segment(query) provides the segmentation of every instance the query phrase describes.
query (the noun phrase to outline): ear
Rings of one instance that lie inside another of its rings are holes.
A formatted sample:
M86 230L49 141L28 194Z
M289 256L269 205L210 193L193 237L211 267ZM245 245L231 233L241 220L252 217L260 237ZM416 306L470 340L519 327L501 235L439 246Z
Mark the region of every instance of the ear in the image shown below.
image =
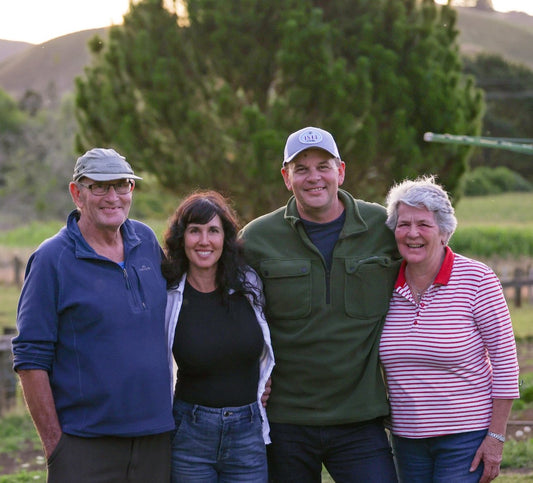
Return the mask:
M282 167L281 172L286 186L289 191L292 191L292 184L290 178L289 169L285 167Z
M340 165L337 167L338 171L339 178L338 179L338 184L340 187L343 183L345 179L345 163L342 161L340 161Z
M75 205L79 208L81 203L80 202L81 195L81 190L78 185L74 182L70 182L69 185L69 191L73 201Z

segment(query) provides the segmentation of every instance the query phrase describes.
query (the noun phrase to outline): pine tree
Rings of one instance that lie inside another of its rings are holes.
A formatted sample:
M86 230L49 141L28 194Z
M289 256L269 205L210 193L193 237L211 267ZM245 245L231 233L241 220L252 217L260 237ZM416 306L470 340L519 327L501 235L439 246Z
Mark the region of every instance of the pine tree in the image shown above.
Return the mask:
M392 182L424 173L434 173L457 199L460 178L467 166L469 148L423 143L423 133L427 131L472 135L479 134L483 105L482 94L462 71L456 39L456 12L448 6L436 6L432 0L188 0L188 19L180 19L165 9L161 0L144 0L131 6L122 26L113 27L106 43L96 38L91 45L95 61L77 85L79 131L78 146L81 150L97 145L112 145L129 157L137 168L154 174L165 187L181 192L197 187L215 188L231 196L245 220L282 204L288 196L279 173L284 142L289 133L309 124L332 131L348 168L345 187L358 197L381 201Z

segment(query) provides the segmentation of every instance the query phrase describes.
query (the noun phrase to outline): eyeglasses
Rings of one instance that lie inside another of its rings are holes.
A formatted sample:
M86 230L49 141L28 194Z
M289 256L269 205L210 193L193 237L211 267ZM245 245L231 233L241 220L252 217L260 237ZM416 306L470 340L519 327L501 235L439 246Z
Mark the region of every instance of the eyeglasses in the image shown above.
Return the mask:
M131 192L133 188L133 182L130 180L122 180L115 183L100 183L96 182L89 185L86 185L80 182L78 184L90 190L93 195L98 196L102 196L106 195L109 191L110 187L113 187L117 195L125 195Z

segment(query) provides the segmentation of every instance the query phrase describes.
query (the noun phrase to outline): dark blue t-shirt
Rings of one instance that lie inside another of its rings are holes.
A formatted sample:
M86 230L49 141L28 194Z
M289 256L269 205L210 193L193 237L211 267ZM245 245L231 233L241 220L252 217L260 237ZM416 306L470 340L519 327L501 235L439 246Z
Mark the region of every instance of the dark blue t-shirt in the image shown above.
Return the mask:
M335 245L339 237L339 235L344 225L346 216L344 210L341 215L336 219L330 222L324 223L318 223L302 219L301 220L307 234L313 243L320 251L326 263L328 273L331 270L333 250Z

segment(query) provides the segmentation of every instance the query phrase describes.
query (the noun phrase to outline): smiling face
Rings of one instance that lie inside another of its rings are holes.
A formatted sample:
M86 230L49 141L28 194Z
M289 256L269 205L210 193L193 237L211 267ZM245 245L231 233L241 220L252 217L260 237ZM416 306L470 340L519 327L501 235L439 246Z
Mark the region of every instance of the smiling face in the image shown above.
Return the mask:
M300 216L307 220L322 223L332 221L342 213L343 207L338 198L338 188L344 182L345 166L341 160L339 166L330 154L320 149L308 149L300 154L281 171L287 188L294 194Z
M429 266L440 263L443 252L443 245L445 245L445 237L441 232L436 222L434 213L424 208L413 207L399 202L398 209L398 221L394 232L399 251L403 258L410 264L421 264Z
M221 220L219 215L215 215L210 221L204 224L191 223L186 226L184 237L184 246L185 254L189 261L189 274L200 271L211 271L215 274L218 261L222 255L224 240L224 231Z
M127 219L131 205L133 188L129 193L122 195L118 195L114 188L109 188L109 192L102 196L95 195L86 187L96 182L86 177L80 180L82 184L74 182L70 182L70 191L72 198L80 213L80 224L89 232L107 232L118 231L120 227ZM108 182L98 182L98 184L114 184L119 180L113 180Z

